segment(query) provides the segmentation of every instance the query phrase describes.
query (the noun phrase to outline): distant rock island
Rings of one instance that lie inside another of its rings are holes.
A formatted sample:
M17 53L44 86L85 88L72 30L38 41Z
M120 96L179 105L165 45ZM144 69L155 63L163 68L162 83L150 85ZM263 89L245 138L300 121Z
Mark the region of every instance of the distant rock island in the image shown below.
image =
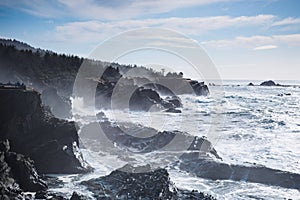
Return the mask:
M260 84L260 86L279 86L279 84L277 84L273 81L271 80L267 80L269 81L265 81Z
M270 87L274 86L289 87L294 85L285 85L277 83L276 83L272 80L269 80L261 82L259 85L256 85L251 82L247 85L250 86L272 86Z

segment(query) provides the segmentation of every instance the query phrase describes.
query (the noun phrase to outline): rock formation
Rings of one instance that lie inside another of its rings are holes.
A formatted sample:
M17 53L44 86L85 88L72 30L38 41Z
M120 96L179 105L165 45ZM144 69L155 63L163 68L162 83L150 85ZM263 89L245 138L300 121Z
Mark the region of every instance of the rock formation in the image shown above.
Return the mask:
M192 199L205 200L213 200L213 197L194 190L195 191L190 191L178 189L174 184L170 181L168 172L164 169L160 169L152 170L148 172L137 173L128 171L126 172L122 170L116 170L112 172L107 176L102 177L82 182L82 184L86 186L88 190L92 191L94 193L94 197L98 199L143 199L147 200L158 199L168 199L173 200L177 199L188 200ZM135 169L134 167L124 166L133 170Z
M276 86L277 85L274 81L270 80L266 81L265 81L260 84L260 86Z
M28 191L35 192L47 189L47 185L46 184L37 173L37 172L33 164L33 161L20 154L11 151L10 149L9 140L0 141L0 172L1 170L0 177L0 195L1 199L5 198L10 199L15 199L19 198L21 199L25 197L22 191Z
M79 141L75 123L55 118L52 114L42 107L40 96L36 91L15 89L11 90L3 89L0 92L0 140L8 139L10 142L11 150L29 157L33 160L39 173L77 173L86 171L85 164L82 160L78 147Z

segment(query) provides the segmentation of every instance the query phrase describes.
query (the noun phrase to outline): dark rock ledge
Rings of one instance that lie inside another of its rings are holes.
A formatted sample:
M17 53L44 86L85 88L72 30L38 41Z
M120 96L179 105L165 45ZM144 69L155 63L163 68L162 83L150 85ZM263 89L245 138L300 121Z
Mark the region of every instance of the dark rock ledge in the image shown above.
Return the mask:
M109 199L125 199L164 200L173 200L177 199L186 200L194 199L201 200L212 200L216 198L195 190L191 191L178 189L170 180L169 175L166 169L159 169L153 170L146 172L136 173L136 168L126 165L126 170L121 169L113 171L109 175L102 177L82 182L82 184L86 186L88 190L93 192L95 198L100 200ZM142 171L146 171L148 170L138 169Z

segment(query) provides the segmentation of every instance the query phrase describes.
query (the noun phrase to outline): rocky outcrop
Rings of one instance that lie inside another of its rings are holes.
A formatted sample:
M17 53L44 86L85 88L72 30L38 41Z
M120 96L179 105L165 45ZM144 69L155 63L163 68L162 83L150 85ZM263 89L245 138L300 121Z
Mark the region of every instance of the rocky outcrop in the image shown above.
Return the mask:
M61 120L56 118L41 106L41 100L39 95L36 91L15 89L11 90L1 89L0 94L0 140L8 139L10 141L11 151L23 154L33 160L39 173L77 173L87 171L85 164L82 160L78 147L79 144L77 131L74 122L69 122L65 120Z
M65 99L58 95L57 90L54 88L46 88L41 94L41 99L44 105L49 106L52 114L54 114L54 116L63 119L72 117L71 116L71 103L69 100Z
M172 96L170 96L166 97L165 101L166 101L173 104L174 106L178 108L178 107L182 107L183 106L181 100L178 96L174 95Z
M165 111L165 112L174 113L181 113L181 110L174 108L170 108L166 110Z
M179 165L181 170L184 170L197 176L203 178L215 180L225 180L244 181L264 184L271 185L300 190L300 175L295 173L289 172L268 168L264 166L254 165L250 166L232 165L205 158L199 158L189 159L188 160L186 156Z
M270 80L266 81L265 81L260 84L260 86L276 86L277 85L274 81Z
M206 96L209 94L209 90L207 85L203 82L199 82L195 80L181 78L175 77L155 77L155 79L154 83L146 83L150 80L146 80L143 85L143 81L140 81L140 86L157 91L159 94L164 95L172 96L173 95L190 94L194 94L198 96Z
M151 89L147 89L143 87L140 87L135 90L131 97L129 101L129 108L130 110L141 111L158 110L167 109L166 113L167 111L171 112L173 111L177 113L179 113L177 111L181 112L182 111L175 109L183 106L182 105L180 98L174 95L165 99L162 99L158 93L155 90Z
M48 189L46 184L37 173L37 172L33 164L33 161L27 158L20 154L10 151L9 140L4 141L0 141L0 172L1 170L0 177L0 198L2 199L6 197L9 199L21 199L25 197L23 191L37 192L38 191Z
M194 91L196 95L201 96L207 96L209 94L209 90L207 85L204 84L204 82L200 82L193 80L188 82L190 83L190 84Z
M149 128L145 127L141 127L132 125L132 127L120 125L113 124L105 119L104 121L96 122L85 126L81 131L80 136L82 140L95 140L97 145L103 147L102 151L107 151L111 152L111 149L106 145L111 144L117 145L119 148L124 149L131 151L142 153L152 152L157 150L161 150L167 146L168 150L172 151L176 151L183 146L187 148L182 151L187 150L192 151L195 153L208 153L212 155L217 158L220 158L215 150L212 146L210 142L204 137L195 137L179 131L166 131L160 132L154 129Z
M182 107L182 104L180 98L176 96L167 97L166 99L162 99L158 93L155 90L151 89L147 89L143 87L139 87L141 88L136 89L134 93L132 95L129 101L129 106L130 110L141 111L149 111L149 109L159 110L162 109L168 109L172 111L179 107Z
M96 144L101 146L110 143L114 144L114 149L117 145L120 149L124 149L138 153L154 152L157 150L161 152L164 151L164 147L168 146L168 151L178 151L178 148L186 144L189 144L182 155L179 154L179 159L175 160L174 165L178 164L180 169L186 171L202 178L216 180L228 180L252 182L289 188L300 189L300 176L299 174L268 168L264 166L255 165L255 164L246 166L238 165L232 165L222 162L221 158L208 140L204 137L193 137L178 131L167 132L169 131L160 132L156 130L143 127L130 129L126 128L121 125L115 125L105 120L99 123L97 128L92 129L92 126L81 132L83 140L86 138L97 140ZM112 152L110 148L101 150ZM99 134L101 129L105 135ZM135 134L141 136L136 138Z
M73 192L72 196L71 196L70 200L88 200L88 198L87 198L83 195L76 193L78 192Z
M203 194L203 193L196 191L179 190L170 180L167 170L163 169L158 169L147 172L137 173L126 171L126 172L122 169L111 172L108 176L106 176L82 182L82 184L86 186L88 190L93 191L95 199L143 199L147 200L158 199L175 199L200 199L207 200L214 199L212 196ZM126 166L127 169L132 168L130 169L134 171L135 168Z
M137 88L139 89L135 90L131 97L129 101L129 106L130 110L144 111L148 111L152 106L157 105L161 105L162 101L162 100L158 93L155 91L151 89Z
M123 85L116 88L115 87L114 83L108 82L103 82L98 84L96 94L96 105L98 108L115 109L129 109L133 111L139 111L160 110L172 108L174 109L182 106L180 98L174 95L165 99L162 98L158 92L153 89L146 88L142 87L138 87L135 85ZM128 94L132 94L129 99L125 98Z

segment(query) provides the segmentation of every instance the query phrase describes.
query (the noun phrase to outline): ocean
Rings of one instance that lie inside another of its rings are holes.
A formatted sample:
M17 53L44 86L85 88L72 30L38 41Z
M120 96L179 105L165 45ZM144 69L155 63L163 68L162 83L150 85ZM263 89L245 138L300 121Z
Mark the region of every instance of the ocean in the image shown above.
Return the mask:
M249 82L260 85L261 81L224 81L222 85L209 86L211 96L206 96L179 95L183 104L182 113L168 113L160 111L146 112L139 112L108 110L103 111L110 121L124 124L129 123L153 128L159 131L182 131L194 136L206 136L213 144L216 150L225 163L243 165L247 166L252 164L261 165L271 168L300 174L300 81L276 81L277 83L291 86L287 87L273 86L275 87L247 86ZM177 187L185 189L196 189L212 195L218 199L300 199L300 192L296 190L243 181L220 180L216 181L200 178L179 169L171 163L160 167L167 167L170 174L170 179ZM64 182L64 187L51 186L50 190L57 192L71 193L75 190L84 193L92 198L92 194L83 186L79 184L81 181L106 175L113 170L123 166L126 162L119 156L105 152L95 152L85 144L82 152L85 159L95 170L91 173L83 175L61 175L57 177ZM79 124L83 126L95 120L95 112L83 107L80 99L73 101L73 107L76 111L77 116L82 116L75 120L81 120ZM161 155L150 151L151 153L131 155L131 159L135 160L135 163L145 164L149 162L156 162L157 166L165 157ZM185 149L177 148L181 151Z

